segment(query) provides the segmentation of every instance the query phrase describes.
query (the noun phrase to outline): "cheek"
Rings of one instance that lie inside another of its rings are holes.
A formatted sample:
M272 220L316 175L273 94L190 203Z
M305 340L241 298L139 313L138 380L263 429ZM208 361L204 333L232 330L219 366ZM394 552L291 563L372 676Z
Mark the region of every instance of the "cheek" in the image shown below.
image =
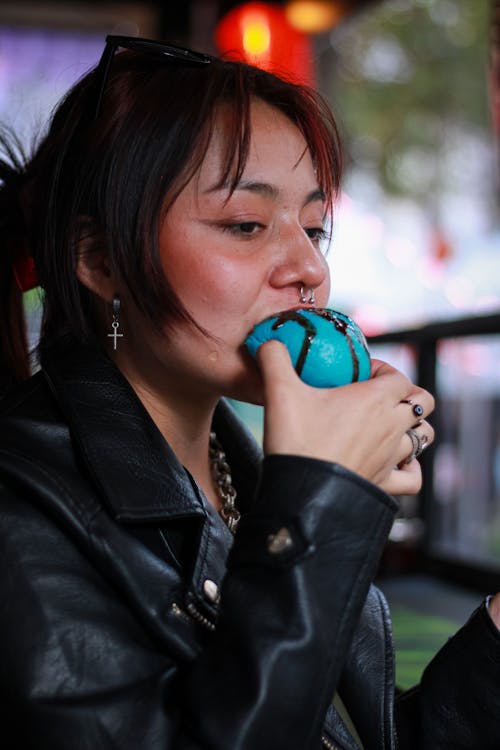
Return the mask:
M185 304L192 303L192 300L205 298L213 283L215 274L207 252L192 247L192 243L182 241L182 236L178 236L174 239L169 238L170 242L162 241L160 250L162 269L170 284L178 296Z
M238 306L243 306L255 297L262 286L263 280L258 267L254 262L246 262L242 259L234 258L229 259L216 256L205 270L204 277L210 285L209 296L217 298L221 305Z
M207 250L206 254L188 263L184 261L174 266L170 274L166 271L172 284L182 299L197 306L202 305L207 308L207 314L216 314L221 311L233 312L240 311L252 302L263 284L255 268L237 260L224 258Z

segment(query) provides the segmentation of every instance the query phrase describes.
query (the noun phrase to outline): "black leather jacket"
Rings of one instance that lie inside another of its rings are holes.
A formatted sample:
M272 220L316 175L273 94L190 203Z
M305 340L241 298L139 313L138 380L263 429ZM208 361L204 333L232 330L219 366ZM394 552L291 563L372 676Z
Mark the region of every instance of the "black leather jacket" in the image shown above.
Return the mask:
M215 428L228 456L244 515L234 539L164 441L126 381L106 357L79 346L47 356L43 370L3 401L0 410L0 568L1 572L0 671L2 747L23 750L167 750L318 750L322 746L354 750L358 747L330 702L337 687L367 750L394 750L397 745L393 716L394 694L390 619L382 595L370 585L397 506L392 499L350 471L322 461L286 456L261 457L258 447L223 401L216 411ZM397 709L400 748L499 749L500 636L482 607L428 668L421 687L404 696ZM279 530L289 544L275 543Z

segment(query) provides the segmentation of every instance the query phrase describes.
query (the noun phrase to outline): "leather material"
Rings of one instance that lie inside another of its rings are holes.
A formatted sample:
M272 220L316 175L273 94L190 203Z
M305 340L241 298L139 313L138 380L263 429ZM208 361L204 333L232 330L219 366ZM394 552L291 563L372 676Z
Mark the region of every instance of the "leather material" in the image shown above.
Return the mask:
M47 356L40 372L0 404L0 560L2 603L0 622L0 707L4 737L15 737L13 749L186 750L319 750L322 733L344 750L357 748L329 701L339 685L367 750L393 750L391 644L388 616L381 598L370 586L397 507L393 500L359 477L330 463L288 456L261 457L260 451L224 401L218 407L213 421L229 459L244 515L234 539L163 439L126 381L106 357L80 346ZM293 544L278 554L269 549L269 537L285 527ZM207 599L203 586L207 577L220 587L220 602Z
M396 749L393 723L394 683L394 670L392 640L392 627L388 606L381 592L373 586L367 598L360 620L352 641L339 686L345 704L364 745L369 747L371 737L380 737L380 746L392 750ZM375 673L378 680L372 679ZM364 701L358 700L361 694Z

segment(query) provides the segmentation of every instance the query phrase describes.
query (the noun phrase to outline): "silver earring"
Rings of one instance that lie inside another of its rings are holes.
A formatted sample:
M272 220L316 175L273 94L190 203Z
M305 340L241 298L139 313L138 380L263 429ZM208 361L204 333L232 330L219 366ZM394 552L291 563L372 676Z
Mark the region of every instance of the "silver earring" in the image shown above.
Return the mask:
M304 285L301 285L299 295L300 302L304 304L315 304L315 292L313 288L309 288L308 292L310 293L306 297L305 289Z
M106 335L113 338L113 349L116 350L117 348L117 340L119 337L123 337L123 334L118 333L118 329L120 324L118 319L121 303L119 295L115 294L113 298L112 305L112 309L113 319L111 325L113 329L112 333Z

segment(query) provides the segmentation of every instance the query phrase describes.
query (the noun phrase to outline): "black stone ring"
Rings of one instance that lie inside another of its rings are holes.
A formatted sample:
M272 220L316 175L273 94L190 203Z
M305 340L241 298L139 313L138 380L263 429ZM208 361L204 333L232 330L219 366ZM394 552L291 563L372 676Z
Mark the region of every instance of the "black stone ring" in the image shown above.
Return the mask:
M412 407L413 414L417 417L421 417L424 413L424 411L423 407L419 404L414 404Z
M400 402L412 406L412 410L413 414L417 417L421 417L424 413L424 408L419 404L414 404L414 402L410 399L404 399Z

